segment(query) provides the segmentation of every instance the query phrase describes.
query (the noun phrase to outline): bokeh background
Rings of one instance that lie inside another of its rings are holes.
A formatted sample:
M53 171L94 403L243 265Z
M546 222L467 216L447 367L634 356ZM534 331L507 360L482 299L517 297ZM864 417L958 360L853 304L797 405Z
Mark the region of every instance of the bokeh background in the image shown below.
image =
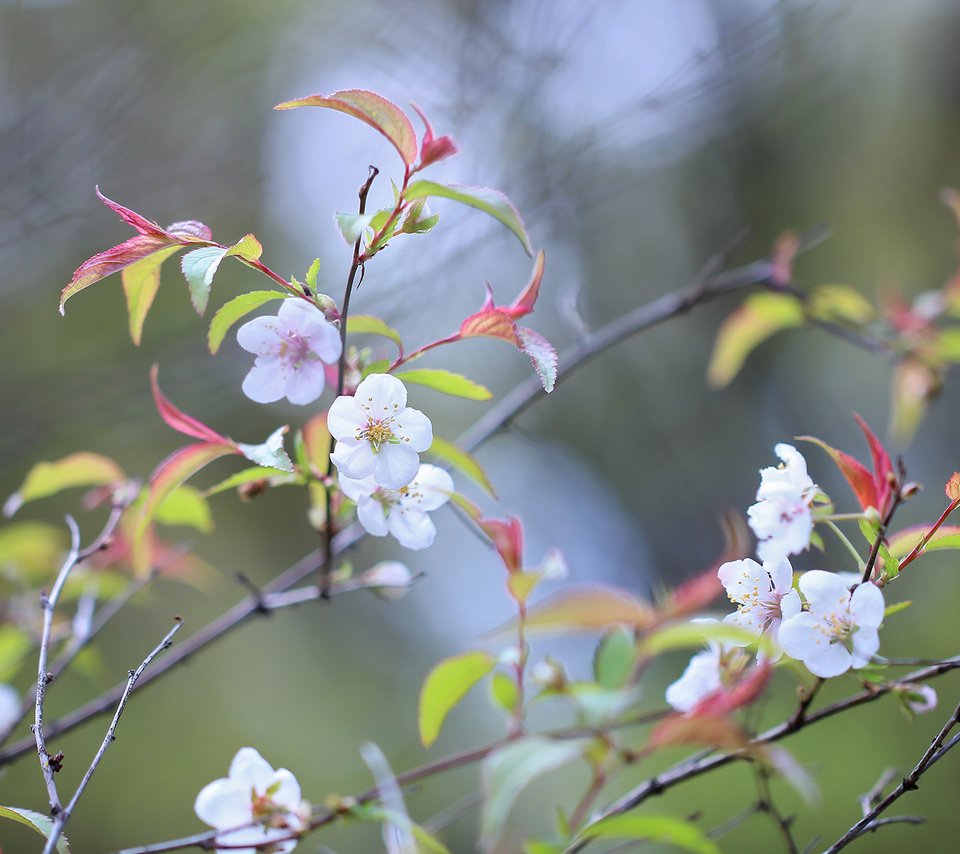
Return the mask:
M434 178L498 186L514 199L548 261L545 287L532 324L560 346L651 298L690 284L703 263L746 225L752 229L733 260L759 258L782 230L829 222L834 236L798 264L801 284L850 283L871 297L884 285L913 294L940 286L954 268L956 224L937 200L939 187L960 182L960 8L949 0L830 2L754 0L427 0L399 2L0 0L0 494L13 492L31 463L86 449L114 456L130 472L143 476L179 442L153 411L147 371L158 362L165 391L182 408L244 442L258 441L280 423L301 424L310 412L284 404L258 407L239 393L250 359L230 340L214 359L172 262L138 349L128 339L120 280L107 280L56 312L58 293L81 260L129 235L93 195L94 187L160 223L199 218L224 242L254 231L264 244L267 264L298 277L319 254L324 289L338 297L350 256L332 224L333 211L351 211L370 162L389 176L398 166L394 152L365 126L324 110L272 113L274 103L310 93L360 86L421 107L461 144L461 155L436 167ZM720 511L749 505L775 442L806 433L863 454L852 410L882 430L888 417L889 362L817 332L796 332L764 347L728 390L708 390L703 378L715 329L736 302L721 301L625 343L576 374L478 453L501 492L495 512L523 515L531 563L556 544L567 553L573 582L612 581L646 594L707 567L721 547ZM397 555L428 576L400 603L359 593L250 624L133 698L113 747L69 826L76 852L103 851L202 830L191 805L201 785L224 773L237 747L254 744L272 764L293 769L310 799L365 789L371 782L357 750L366 739L381 744L396 770L499 736L502 724L480 691L455 713L436 748L425 754L415 736L416 698L423 676L439 658L498 640L480 637L511 615L497 560L446 511L434 549L416 554L368 541L351 557L358 568ZM210 537L182 536L218 573L199 587L160 580L103 634L94 666L58 681L50 695L50 714L63 712L121 679L181 613L189 634L243 596L235 571L264 583L315 545L300 496L280 491L243 506L230 494L214 499L217 529ZM478 213L439 203L440 225L429 237L407 240L371 263L353 310L381 315L413 343L444 334L482 302L484 280L507 302L525 282L530 264L511 236ZM835 838L860 815L857 800L887 766L908 770L957 699L958 681L942 680L940 712L910 724L890 701L803 734L788 744L821 785L821 803L803 808L791 791L774 784L801 843ZM932 556L896 594L915 606L890 620L883 637L885 654L941 657L957 653L958 560ZM940 485L957 466L958 389L949 383L905 455L912 476L930 488L903 512L905 523L935 516L942 503ZM898 810L929 815L928 826L892 826L858 845L897 852L910 843L945 851L960 829L955 803L960 772L951 755ZM718 824L756 798L748 769L736 767L680 788L649 807ZM431 360L464 372L502 394L529 373L527 359L493 341L478 341ZM550 830L552 799L573 805L587 776L575 768L535 787L513 816L516 829ZM423 821L479 787L470 768L410 795L411 812ZM0 803L44 809L43 781L28 756L0 776ZM421 389L414 396L443 436L454 437L483 413L483 403L454 403ZM76 783L106 724L100 719L55 742L68 756L63 785ZM777 851L773 823L758 815L723 839L729 851ZM349 827L313 837L302 850L375 851L377 833ZM223 265L210 307L261 284L250 270ZM449 816L443 835L454 852L474 850L475 811ZM585 639L533 646L561 653L575 676L589 669L590 643ZM811 473L842 504L852 499L820 453L810 450ZM685 661L677 656L652 672L644 701L653 707ZM22 509L26 517L54 521L77 505L75 494ZM36 840L7 822L0 827L3 851L32 851ZM763 717L776 721L793 703L786 675ZM849 569L837 548L797 564ZM642 767L611 786L611 792L652 770ZM91 537L101 517L85 514L81 527ZM374 199L389 199L388 182L378 181ZM852 678L827 696L855 689Z

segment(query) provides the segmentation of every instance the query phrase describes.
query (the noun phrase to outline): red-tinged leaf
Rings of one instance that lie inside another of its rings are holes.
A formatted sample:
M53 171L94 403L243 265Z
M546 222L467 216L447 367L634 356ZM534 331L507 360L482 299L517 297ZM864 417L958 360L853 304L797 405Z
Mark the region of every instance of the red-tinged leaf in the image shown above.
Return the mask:
M308 461L317 474L325 474L327 468L331 442L331 437L327 424L326 412L314 416L306 422L302 429L302 435Z
M945 486L945 493L947 497L953 501L960 500L960 472L954 472L948 480Z
M518 518L510 516L507 520L481 519L478 526L489 536L509 572L519 572L522 568L523 544L523 531L522 524Z
M505 311L513 318L517 319L533 312L542 282L545 262L545 251L539 250L535 258L534 265L530 280L518 296Z
M766 688L772 676L772 668L768 659L764 658L761 664L754 667L746 674L740 678L732 688L723 687L701 699L689 713L690 717L720 717L731 713L756 701Z
M187 446L176 451L159 464L150 477L147 488L148 494L139 518L133 540L133 550L132 561L134 570L140 574L150 570L149 562L150 556L146 547L147 543L144 535L157 509L172 492L208 464L224 456L238 454L238 449L231 443L200 442Z
M167 237L167 232L156 223L143 217L135 212L101 194L98 185L95 189L97 197L108 207L120 216L123 221L135 229L139 234L163 237Z
M223 436L201 422L183 412L170 402L162 392L158 384L158 366L154 365L151 370L151 383L155 402L158 412L166 423L175 430L185 435L208 442L233 445L231 440Z
M535 571L531 572L523 571L509 573L507 580L507 587L512 597L520 604L525 604L530 595L538 584L544 577L542 572Z
M516 327L516 332L520 342L519 349L529 357L544 389L548 393L552 392L556 383L558 371L558 355L556 350L548 340L534 330L524 327Z
M734 722L725 717L690 717L686 715L677 715L666 719L655 727L649 738L649 747L660 748L670 746L695 744L728 749L743 748L749 744L749 739L745 732Z
M929 530L931 526L923 524L907 527L891 536L888 541L888 551L896 558L901 559L908 555L918 545ZM960 547L960 526L954 525L942 525L931 538L927 545L925 550L934 550Z
M65 489L82 486L92 486L106 484L118 484L125 480L124 472L112 459L98 454L87 452L78 452L52 462L41 462L34 465L29 471L24 481L18 490L8 498L3 507L4 516L11 517L26 502L51 496Z
M145 319L151 307L160 284L161 267L164 261L181 249L181 245L173 245L152 253L138 261L122 269L121 276L126 298L129 320L129 330L133 343L139 347L142 339L142 331Z
M457 153L458 147L452 138L446 135L439 137L435 137L431 124L419 107L415 103L410 104L425 125L425 129L420 148L419 163L417 167L417 171L421 170L433 163L451 156Z
M322 107L339 111L359 119L382 134L397 150L408 169L413 166L418 154L416 135L408 117L397 105L377 94L366 90L353 89L337 91L327 96L318 94L277 104L273 109L284 110L307 106Z
M479 336L498 338L506 341L519 348L520 344L515 323L508 314L498 308L485 308L465 319L460 328L460 335L465 338Z
M532 629L567 631L603 631L618 625L625 625L640 629L648 628L657 622L657 613L650 604L616 588L595 586L570 589L550 597L529 611L525 621L525 627ZM516 625L513 621L498 631L508 630Z
M873 463L874 477L878 499L881 503L877 508L883 513L886 509L886 505L892 492L892 478L894 474L894 468L889 454L875 434L859 414L854 413L854 417L865 436L869 446Z
M877 494L876 484L873 474L861 463L851 456L832 447L816 437L808 436L798 436L797 440L810 442L816 444L829 454L854 492L862 509L872 507L881 510L881 496Z

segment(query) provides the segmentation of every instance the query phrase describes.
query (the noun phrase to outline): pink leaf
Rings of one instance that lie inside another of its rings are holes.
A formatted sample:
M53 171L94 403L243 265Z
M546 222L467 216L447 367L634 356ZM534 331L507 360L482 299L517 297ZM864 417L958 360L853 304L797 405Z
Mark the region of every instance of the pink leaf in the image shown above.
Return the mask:
M873 507L880 511L880 498L877 492L876 485L873 474L861 463L851 456L832 447L816 437L808 436L798 436L798 440L811 442L818 445L829 454L853 490L862 509Z
M535 303L538 297L544 271L545 257L544 250L540 250L536 256L530 280L521 292L506 311L512 318L517 319L533 312Z
M193 417L186 414L169 401L159 388L158 381L158 366L154 365L151 370L151 382L155 403L159 413L165 422L175 430L188 436L208 442L227 444L235 448L233 442Z
M515 517L509 517L505 520L481 519L478 523L481 528L491 539L509 572L519 572L522 568L523 546L523 530L521 521Z
M891 478L894 474L892 462L889 454L862 417L854 412L854 417L865 436L870 448L874 472L874 480L879 502L878 509L883 513L893 490Z
M425 129L420 148L420 161L417 168L420 170L433 163L451 156L457 153L458 147L452 138L446 135L436 138L429 120L416 104L410 103L413 108L425 125Z

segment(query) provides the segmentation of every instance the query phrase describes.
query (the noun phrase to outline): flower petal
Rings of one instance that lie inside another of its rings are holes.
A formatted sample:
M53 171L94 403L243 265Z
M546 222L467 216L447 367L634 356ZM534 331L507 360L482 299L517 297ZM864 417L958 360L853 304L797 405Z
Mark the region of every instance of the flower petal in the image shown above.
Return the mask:
M285 395L288 378L288 368L286 363L277 358L270 356L260 356L246 376L242 385L242 390L247 397L255 402L262 403L271 403L281 399Z
M381 537L386 536L389 531L388 518L383 506L380 502L370 497L360 497L357 508L357 515L361 524L370 535ZM373 481L372 477L364 480Z
M277 806L285 808L292 812L298 809L301 801L301 788L296 778L289 770L282 768L276 771L270 783L270 788L277 786L271 797L273 801Z
M398 416L394 431L402 440L407 443L416 451L420 452L428 450L433 440L432 425L430 419L416 408L406 408Z
M388 374L371 374L358 385L355 396L359 404L364 407L369 406L374 417L379 418L383 417L383 413L393 414L404 409L407 398L407 391L402 381Z
M681 677L669 686L666 691L666 702L678 711L687 712L694 708L701 699L720 688L721 684L718 655L712 651L707 651L696 654L692 657Z
M379 488L371 476L363 478L357 479L341 475L339 479L339 485L341 490L347 498L355 502L359 503L361 498L370 496Z
M816 656L805 658L803 663L812 674L824 678L831 678L847 672L851 666L851 654L842 643L832 643L821 648Z
M403 444L389 444L383 445L378 454L373 454L368 443L363 442L370 455L374 458L373 471L373 477L378 484L387 489L398 489L409 484L416 475L419 467L419 456L413 448ZM337 453L341 445L338 443ZM347 472L349 476L353 476L351 472ZM333 460L336 462L336 452Z
M766 594L771 589L771 581L766 571L754 560L748 558L724 563L719 569L717 574L730 599L738 604L755 603L762 594Z
M286 396L291 404L304 405L314 402L322 393L325 385L325 373L323 363L319 361L307 361L291 372L288 378L285 390Z
M363 478L372 474L381 455L374 454L369 442L351 437L343 437L338 440L331 458L340 473L353 478Z
M876 628L860 626L854 633L852 637L852 667L858 669L867 666L879 649L879 637Z
M765 565L764 568L770 576L772 581L774 592L781 594L786 594L791 590L793 581L793 570L789 561L784 558L774 563Z
M883 595L880 589L870 581L857 586L851 597L850 604L850 612L857 626L875 628L879 627L883 621L885 607Z
M255 789L261 796L269 786L274 775L274 769L254 748L244 747L238 751L231 763L229 771L229 779L246 785L248 794L251 788Z
M432 545L436 534L435 525L426 513L396 508L390 513L388 521L390 532L402 546L414 550L422 550Z
M241 326L237 332L237 342L245 350L260 356L276 355L279 351L282 342L283 328L279 318L275 316L262 316L248 322Z
M235 827L252 819L250 787L237 780L220 778L204 786L195 799L194 810L201 821L217 829Z
M327 417L327 427L333 437L339 441L348 437L354 438L359 429L367 425L367 418L360 408L354 396L341 395L334 400L330 407Z
M821 570L811 570L801 575L798 584L800 591L809 604L814 614L829 613L836 613L840 611L846 611L850 597L848 588L836 574Z
M421 464L416 476L400 499L402 505L422 512L432 511L447 503L455 488L453 480L448 471L431 464Z

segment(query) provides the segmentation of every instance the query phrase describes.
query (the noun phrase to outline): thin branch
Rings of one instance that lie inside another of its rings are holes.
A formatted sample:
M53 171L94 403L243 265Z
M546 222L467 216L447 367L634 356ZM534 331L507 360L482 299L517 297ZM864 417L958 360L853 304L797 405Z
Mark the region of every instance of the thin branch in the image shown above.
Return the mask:
M844 848L863 834L878 827L876 818L908 791L917 790L919 778L960 741L960 737L955 736L945 746L944 742L950 732L960 721L960 705L959 703L909 775L901 780L900 784L881 800L828 849L824 854L834 854Z
M151 662L162 652L171 646L173 637L182 626L181 617L175 617L175 624L167 633L161 642L149 653L136 670L130 671L124 692L121 697L115 713L99 749L87 769L68 805L57 814L44 849L44 854L52 854L60 837L80 798L110 745L115 741L115 732L129 697L138 681Z
M799 854L791 829L793 817L784 816L777 807L773 797L769 779L770 771L754 762L754 772L758 793L757 811L765 813L770 816L783 840L785 848L790 854Z

